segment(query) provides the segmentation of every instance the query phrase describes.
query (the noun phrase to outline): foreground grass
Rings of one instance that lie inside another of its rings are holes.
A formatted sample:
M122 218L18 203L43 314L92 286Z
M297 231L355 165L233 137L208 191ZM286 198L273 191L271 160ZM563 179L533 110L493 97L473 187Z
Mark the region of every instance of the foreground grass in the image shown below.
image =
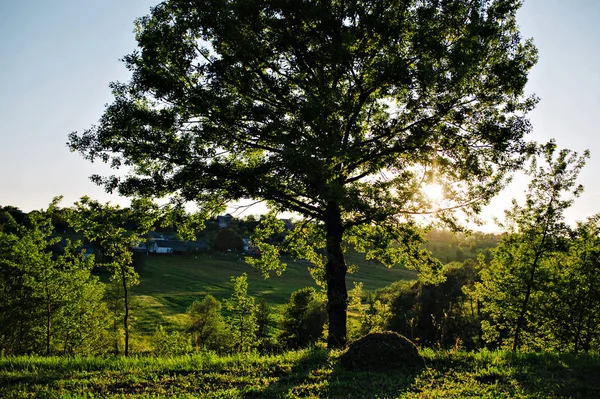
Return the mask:
M335 366L339 353L314 350L293 352L275 356L235 356L223 357L207 354L169 358L76 358L8 357L0 358L0 398L149 398L164 397L189 398L392 398L600 398L600 355L516 354L503 352L457 353L424 351L427 367L421 370L383 373L348 372Z

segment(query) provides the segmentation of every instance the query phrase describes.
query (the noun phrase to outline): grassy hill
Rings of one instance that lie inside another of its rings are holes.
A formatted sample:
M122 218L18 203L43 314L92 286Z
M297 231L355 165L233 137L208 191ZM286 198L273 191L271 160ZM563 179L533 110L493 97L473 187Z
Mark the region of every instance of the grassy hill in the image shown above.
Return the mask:
M230 296L230 278L244 273L248 274L249 294L258 298L263 298L273 305L282 305L288 301L291 293L303 287L315 285L308 271L308 262L287 260L288 268L280 277L273 273L266 280L260 272L246 263L235 253L212 253L210 254L186 255L166 254L146 256L142 254L139 264L140 284L131 289L134 297L133 314L136 319L135 330L146 334L153 332L158 324L178 324L184 312L193 301L202 299L205 295L210 294L221 300ZM363 282L365 290L373 290L384 287L396 281L416 278L416 272L396 267L389 269L375 262L366 262L361 254L353 252L348 254L348 263L359 265L359 271L347 277L347 285L351 290L354 281Z
M175 327L181 324L187 308L195 300L200 300L209 293L221 301L230 295L230 277L248 273L249 294L257 298L263 298L276 307L287 303L292 292L307 286L316 286L309 274L307 262L286 259L287 269L280 277L273 273L266 280L259 271L246 264L241 256L233 252L213 252L186 255L174 254L138 254L136 266L140 275L140 284L132 288L133 302L132 309L135 333L147 336L155 331L157 325L171 326ZM490 234L476 233L470 236L442 230L433 230L428 234L426 248L432 251L434 255L444 263L469 259L476 259L478 253L483 253L497 245L499 238ZM416 272L401 267L387 268L376 262L366 262L363 254L350 250L346 256L348 264L358 266L358 272L347 276L347 289L353 289L353 282L363 282L363 290L370 291L380 289L400 280L413 280L417 278Z

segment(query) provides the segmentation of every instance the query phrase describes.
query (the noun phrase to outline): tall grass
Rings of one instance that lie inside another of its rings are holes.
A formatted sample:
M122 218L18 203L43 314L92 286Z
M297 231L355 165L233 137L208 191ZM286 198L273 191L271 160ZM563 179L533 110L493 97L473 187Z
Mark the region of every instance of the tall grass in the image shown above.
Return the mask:
M4 356L0 358L0 398L46 397L51 398L140 398L159 397L254 398L441 398L600 398L600 354L515 353L499 351L462 352L427 350L422 351L427 367L414 373L393 371L381 373L349 372L337 366L338 352L313 349L288 352L280 355L260 356L255 354L223 356L207 353L173 357L74 357L70 358L29 356L14 357Z

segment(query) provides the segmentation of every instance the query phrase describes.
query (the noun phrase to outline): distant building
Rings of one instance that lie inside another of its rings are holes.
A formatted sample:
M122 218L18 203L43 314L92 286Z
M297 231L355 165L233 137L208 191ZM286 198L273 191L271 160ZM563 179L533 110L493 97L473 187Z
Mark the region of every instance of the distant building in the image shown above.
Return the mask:
M132 244L131 250L135 252L154 253L184 253L196 251L207 251L211 249L209 243L198 241L165 240L149 240L146 242L140 242Z
M157 253L173 253L173 248L168 244L166 240L162 239L154 240L149 238L146 242L140 241L142 242L133 243L129 248L134 252Z
M220 229L229 227L232 219L233 217L229 214L225 214L227 215L223 215L217 216L217 220L218 226Z
M294 226L291 220L289 219L280 219L284 224L284 228L287 230L293 230Z
M165 240L165 237L161 234L157 232L153 231L149 231L146 235L146 237L150 240L155 240L153 241L161 240Z
M148 252L153 253L163 253L161 254L173 253L173 248L164 240L156 240L158 241L154 241L147 244Z

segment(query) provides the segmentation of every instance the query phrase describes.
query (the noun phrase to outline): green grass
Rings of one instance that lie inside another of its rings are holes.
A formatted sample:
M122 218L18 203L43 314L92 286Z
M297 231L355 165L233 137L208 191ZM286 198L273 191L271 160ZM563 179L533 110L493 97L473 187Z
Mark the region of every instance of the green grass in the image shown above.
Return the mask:
M186 309L195 300L200 300L209 293L221 301L230 296L230 277L248 273L249 294L259 299L266 299L275 309L288 302L291 293L301 288L315 285L308 272L308 262L285 259L288 265L287 269L280 277L271 272L271 278L265 279L259 272L240 259L240 255L233 253L212 253L208 254L188 255L167 254L146 256L142 254L135 256L139 260L137 266L140 276L140 284L132 288L132 316L133 334L139 338L142 347L147 347L146 338L155 331L158 325L163 325L169 328L178 328L182 326ZM347 288L352 290L354 282L362 282L364 291L370 291L385 287L399 280L413 280L417 278L416 272L399 267L387 268L376 262L365 261L364 255L351 250L345 255L348 265L358 265L358 272L346 276ZM457 237L449 233L438 233L438 237L426 245L443 262L456 260ZM496 245L496 241L480 239L471 251L465 247L465 257L475 258L478 251ZM101 273L102 281L108 281L108 273Z
M241 355L222 357L206 354L168 358L135 357L129 358L67 357L0 357L0 398L154 398L161 397L196 398L494 398L600 398L600 355L518 354L504 352L456 353L427 350L423 353L427 366L424 370L380 373L349 372L339 368L335 363L340 353L318 350L306 350L274 356Z
M300 261L287 260L288 266L280 277L273 273L266 280L260 272L241 260L237 255L212 253L195 255L157 255L144 257L139 268L140 284L132 288L133 302L133 316L135 320L135 330L145 335L154 331L157 325L179 324L182 319L182 315L193 301L202 299L205 295L210 294L221 300L229 297L231 288L230 277L248 273L249 294L257 298L263 298L276 307L288 302L291 293L303 287L315 285L308 272L308 263ZM376 263L366 263L362 255L357 253L348 253L348 263L359 265L359 271L347 277L348 289L353 289L353 281L363 281L365 291L381 288L399 280L416 278L416 272L398 268L388 268Z

